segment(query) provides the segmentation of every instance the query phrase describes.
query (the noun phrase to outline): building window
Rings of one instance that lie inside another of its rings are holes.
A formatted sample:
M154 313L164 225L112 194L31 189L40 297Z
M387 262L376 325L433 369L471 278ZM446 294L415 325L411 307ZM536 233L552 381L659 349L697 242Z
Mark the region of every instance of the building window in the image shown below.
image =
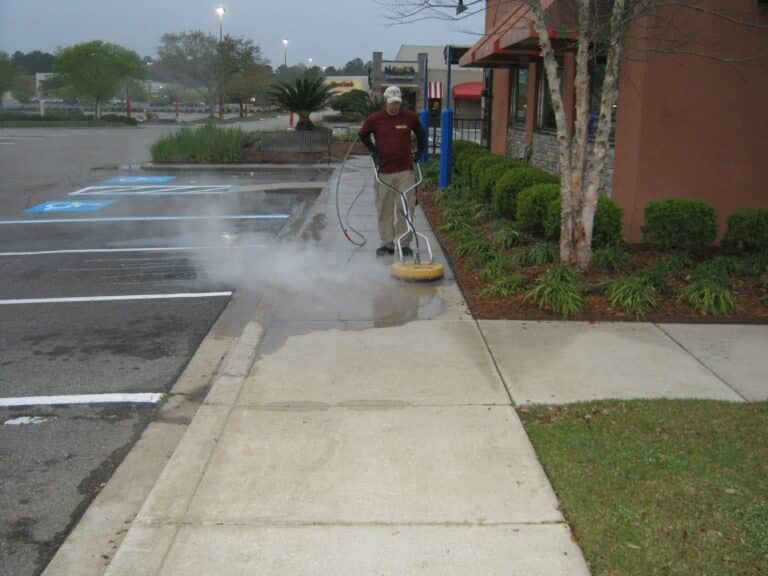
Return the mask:
M510 125L519 124L525 124L526 118L528 87L528 71L527 67L514 67L511 69L510 86Z
M556 131L557 127L549 89L546 71L542 62L540 70L539 94L537 116L537 127L543 131ZM562 66L558 61L558 74L560 81L561 95L563 88L563 81Z

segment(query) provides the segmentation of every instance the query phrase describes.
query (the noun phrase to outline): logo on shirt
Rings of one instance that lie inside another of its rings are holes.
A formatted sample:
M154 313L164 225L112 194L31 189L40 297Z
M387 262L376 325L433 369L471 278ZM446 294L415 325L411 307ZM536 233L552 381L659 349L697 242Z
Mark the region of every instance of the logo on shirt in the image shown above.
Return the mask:
M409 129L408 125L404 124L399 124L394 127L398 130L409 130Z

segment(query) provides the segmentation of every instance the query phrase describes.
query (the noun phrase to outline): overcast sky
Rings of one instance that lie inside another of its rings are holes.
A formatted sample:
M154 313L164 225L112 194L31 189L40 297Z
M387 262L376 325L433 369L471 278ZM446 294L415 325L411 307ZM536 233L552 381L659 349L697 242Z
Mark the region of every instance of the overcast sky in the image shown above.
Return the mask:
M224 33L248 37L261 47L263 55L275 66L282 64L284 56L282 39L289 39L287 55L289 65L312 58L313 64L321 66L339 66L356 57L369 60L373 51L382 51L385 58L393 58L401 44L472 45L484 28L481 14L458 23L431 21L393 27L387 23L382 5L375 0L227 0L219 4L212 0L0 0L0 49L11 54L17 50L27 52L37 49L51 52L60 47L95 39L116 43L134 50L141 56L154 56L162 33L199 29L218 35L218 18L213 10L220 4L227 9L223 24Z

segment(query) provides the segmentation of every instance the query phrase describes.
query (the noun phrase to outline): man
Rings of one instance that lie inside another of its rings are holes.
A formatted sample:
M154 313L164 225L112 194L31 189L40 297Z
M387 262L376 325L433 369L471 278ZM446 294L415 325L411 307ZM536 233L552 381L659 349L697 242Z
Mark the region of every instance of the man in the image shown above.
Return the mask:
M402 95L398 86L389 86L384 93L386 107L384 111L375 112L367 118L359 132L360 139L370 151L379 173L379 178L397 190L404 191L416 182L412 163L421 157L424 148L425 132L416 114L402 107ZM393 254L395 250L394 241L407 231L407 226L402 210L402 204L399 195L376 181L375 190L375 200L378 218L378 230L382 244L376 251L377 256ZM410 233L401 240L402 253L405 257L413 254L409 245L412 237ZM416 196L412 192L409 196L409 212L414 213ZM412 154L411 133L416 135L417 151Z

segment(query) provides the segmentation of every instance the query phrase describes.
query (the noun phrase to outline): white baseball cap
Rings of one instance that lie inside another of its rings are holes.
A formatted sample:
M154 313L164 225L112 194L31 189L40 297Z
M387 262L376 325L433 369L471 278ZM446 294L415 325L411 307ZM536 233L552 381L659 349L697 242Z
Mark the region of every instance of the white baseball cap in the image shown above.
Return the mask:
M390 86L385 90L383 95L387 103L398 102L402 102L402 97L400 88L397 86Z

